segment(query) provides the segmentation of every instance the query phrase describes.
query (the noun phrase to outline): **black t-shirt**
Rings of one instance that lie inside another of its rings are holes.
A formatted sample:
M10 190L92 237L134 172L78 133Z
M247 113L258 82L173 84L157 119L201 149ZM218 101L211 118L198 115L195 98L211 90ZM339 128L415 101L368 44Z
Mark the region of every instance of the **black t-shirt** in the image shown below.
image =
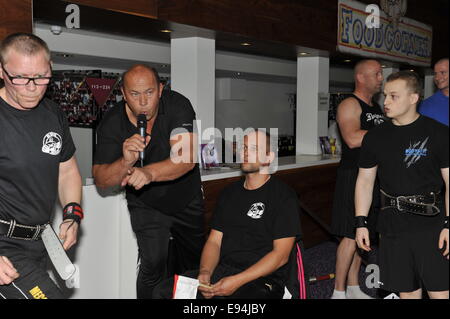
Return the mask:
M384 115L379 105L374 101L372 102L373 106L369 105L355 95L351 96L358 101L361 108L360 123L360 130L369 130L385 121ZM360 148L349 148L341 135L342 145L342 155L340 165L340 167L345 168L352 168L356 169L358 165L358 161L360 152Z
M0 218L4 220L15 219L18 223L28 225L44 224L48 222L53 211L58 192L59 164L71 159L75 152L75 147L70 132L67 120L61 109L55 104L47 99L42 100L36 108L26 111L22 111L14 108L0 98Z
M245 190L244 185L245 179L241 179L224 189L219 198L212 222L212 228L223 233L221 249L220 264L228 265L240 269L245 270L256 263L273 249L273 240L291 237L300 238L301 233L298 198L295 192L288 186L273 176L263 186L256 190ZM281 284L286 280L286 266L279 269L269 276Z
M378 167L377 171L381 189L391 196L428 194L434 192L442 191L444 183L440 169L449 168L449 131L448 127L424 116L420 116L415 122L404 126L395 126L390 120L370 131L364 137L359 163L359 167L366 168ZM399 232L433 226L441 222L446 210L441 207L442 213L436 218L419 216L405 213L396 214L383 211L380 213L379 232Z
M189 100L177 92L171 91L164 91L160 100L157 117L151 132L151 140L145 150L145 156L144 165L162 161L170 157L170 137L182 132L194 132L195 113ZM132 187L127 186L126 191L128 204L140 206L144 204L170 214L184 209L187 205L200 190L201 185L199 169L197 164L195 168L176 180L167 182L153 182L137 191ZM126 113L125 103L121 102L109 110L100 124L97 131L97 143L94 164L110 164L122 157L122 146L124 141L135 134L139 134L138 128L130 122ZM140 165L138 160L136 166Z

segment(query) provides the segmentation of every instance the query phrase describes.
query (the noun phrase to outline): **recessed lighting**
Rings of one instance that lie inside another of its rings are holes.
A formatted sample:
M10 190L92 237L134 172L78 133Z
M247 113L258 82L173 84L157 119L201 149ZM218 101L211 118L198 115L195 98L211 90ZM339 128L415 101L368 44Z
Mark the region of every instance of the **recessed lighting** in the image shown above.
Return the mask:
M237 72L237 76L241 76L241 72Z
M71 54L59 53L57 54L56 55L56 56L66 58L71 58L75 56Z
M349 63L353 61L349 59L348 59L347 59L342 62Z
M164 30L160 30L160 32L165 33L170 33L173 31L168 29L162 29Z
M387 66L386 65L382 65L382 68L387 68Z
M411 69L408 71L415 72L415 70L413 69Z
M247 42L243 42L242 44L241 42L241 46L251 46L252 44Z
M305 52L301 52L300 55L303 56L310 55L310 53Z

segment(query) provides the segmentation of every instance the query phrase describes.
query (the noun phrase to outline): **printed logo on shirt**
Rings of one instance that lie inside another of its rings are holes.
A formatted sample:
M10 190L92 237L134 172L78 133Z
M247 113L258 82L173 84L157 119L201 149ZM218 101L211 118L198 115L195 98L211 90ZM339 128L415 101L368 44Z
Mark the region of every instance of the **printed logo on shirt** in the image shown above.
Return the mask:
M260 219L264 213L265 208L265 204L261 203L254 203L250 208L247 214L250 217L254 219Z
M421 141L414 143L410 143L410 147L405 150L405 157L404 161L406 164L407 168L416 163L423 157L426 157L428 154L428 149L426 148L429 137L427 137L423 142Z
M52 155L57 155L61 152L62 146L62 139L60 135L54 132L48 132L43 139L42 153L46 153Z
M366 122L370 122L373 121L375 125L379 125L383 123L384 123L385 119L383 115L378 114L366 113Z
M29 291L29 292L33 297L35 299L48 299L47 297L42 291L39 286L36 286Z

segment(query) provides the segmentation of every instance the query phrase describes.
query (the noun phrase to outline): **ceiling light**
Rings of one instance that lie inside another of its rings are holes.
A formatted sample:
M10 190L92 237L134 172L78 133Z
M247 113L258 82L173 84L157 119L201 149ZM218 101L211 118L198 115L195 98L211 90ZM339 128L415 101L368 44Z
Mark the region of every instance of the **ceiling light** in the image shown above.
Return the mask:
M160 30L160 32L165 33L170 33L173 31L168 29L162 29L164 30Z
M347 59L343 61L346 63L349 63L353 61L349 59Z
M310 55L310 53L305 52L301 52L300 55L303 56Z
M242 44L241 42L241 46L251 46L252 44L247 42L243 42Z
M67 58L71 58L75 56L72 54L61 53L57 53L56 56L58 57Z

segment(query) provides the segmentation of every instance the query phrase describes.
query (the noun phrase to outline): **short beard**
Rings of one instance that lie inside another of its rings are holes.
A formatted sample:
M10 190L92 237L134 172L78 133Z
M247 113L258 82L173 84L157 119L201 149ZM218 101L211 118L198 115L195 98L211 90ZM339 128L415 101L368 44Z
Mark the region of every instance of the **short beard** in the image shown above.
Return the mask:
M248 167L244 167L244 163L241 163L240 167L241 171L245 174L258 173L260 171L260 167L254 167L252 166Z

